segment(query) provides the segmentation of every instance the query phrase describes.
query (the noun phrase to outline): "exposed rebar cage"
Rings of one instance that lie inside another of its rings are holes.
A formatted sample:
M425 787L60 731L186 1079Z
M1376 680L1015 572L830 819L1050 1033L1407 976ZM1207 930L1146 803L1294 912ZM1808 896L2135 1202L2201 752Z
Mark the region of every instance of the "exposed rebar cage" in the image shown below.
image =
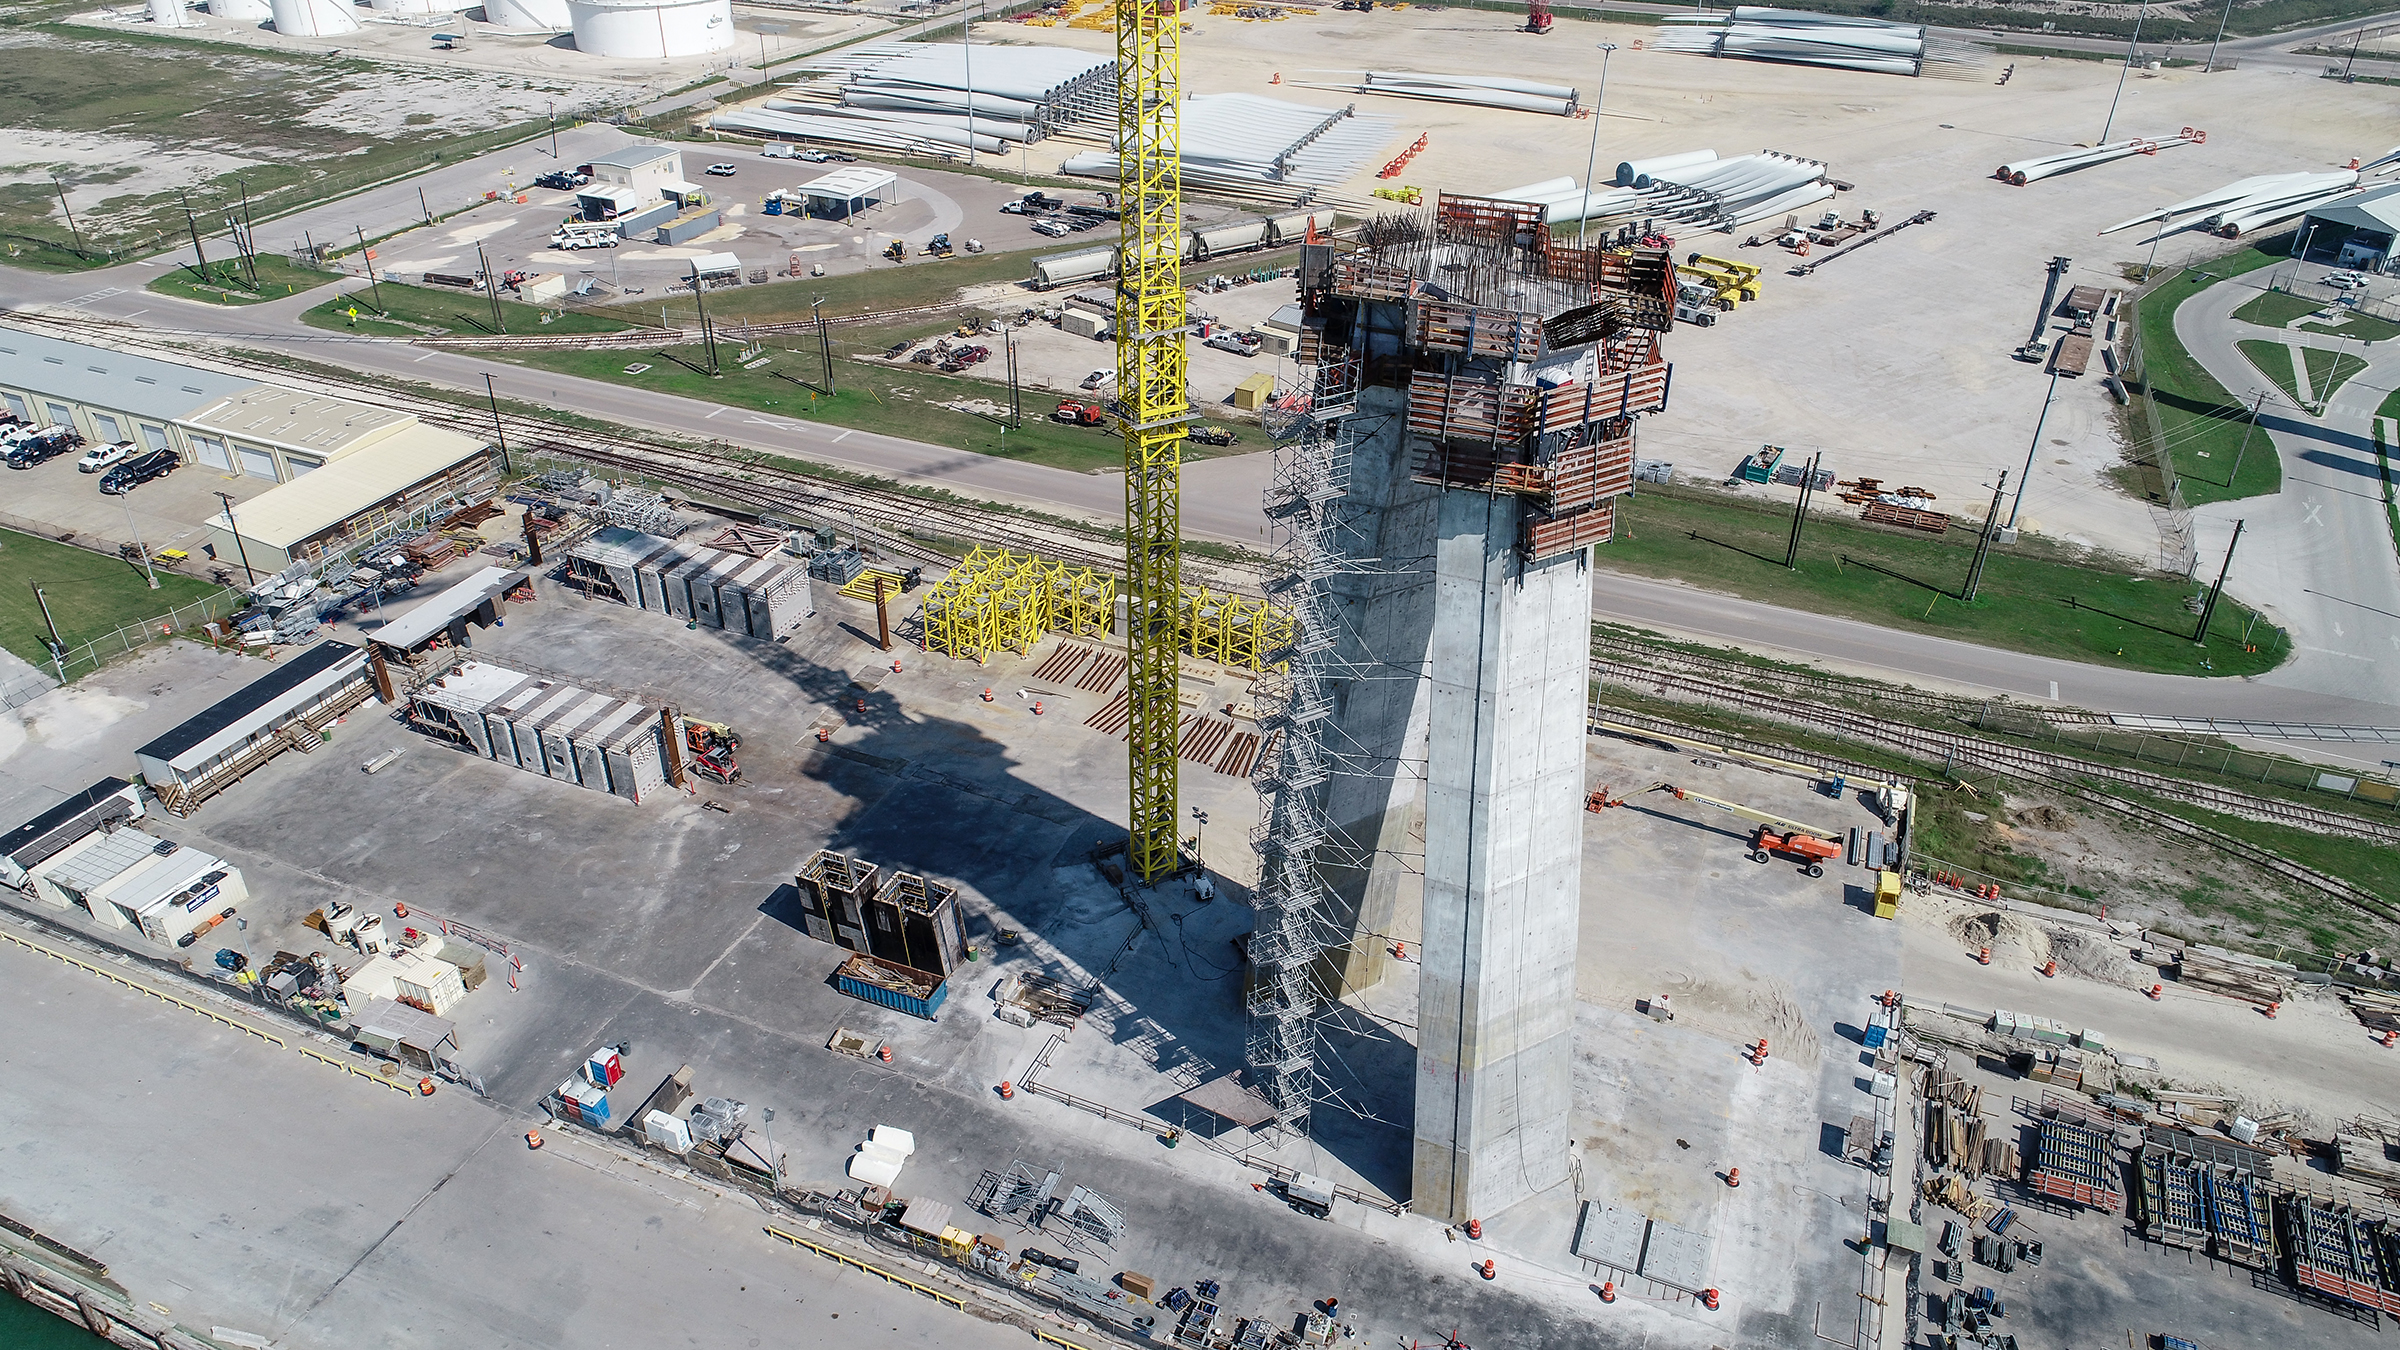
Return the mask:
M1187 432L1186 345L1187 301L1181 278L1179 14L1174 7L1137 0L1117 0L1118 143L1120 148L1121 264L1115 319L1126 491L1129 812L1129 864L1146 883L1168 876L1181 865L1178 826L1179 771L1180 451Z

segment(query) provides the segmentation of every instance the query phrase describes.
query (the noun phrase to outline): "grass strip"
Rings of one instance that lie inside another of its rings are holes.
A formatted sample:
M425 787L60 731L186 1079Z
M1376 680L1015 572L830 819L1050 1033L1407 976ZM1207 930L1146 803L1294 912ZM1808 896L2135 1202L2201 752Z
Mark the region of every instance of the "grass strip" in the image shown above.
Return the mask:
M254 260L256 285L252 285L252 272L237 259L211 260L203 277L195 268L181 265L154 278L144 288L150 292L214 304L246 305L284 298L338 279L339 274L302 266L281 255L260 253Z
M1790 528L1791 506L1759 504L1716 491L1645 485L1638 495L1620 503L1618 536L1594 555L1602 569L1678 580L1807 613L1835 615L2012 650L2130 669L2201 676L2251 675L2271 669L2288 654L2288 639L2261 621L2248 644L2241 638L2254 614L2228 595L2215 616L2209 647L2194 646L2196 619L2185 603L2199 585L2028 536L1992 550L1976 601L1962 604L1957 597L1971 561L1977 531L1957 525L1940 538L1814 514L1806 526L1797 570L1782 565Z
M50 663L42 604L46 604L60 640L70 649L217 593L221 588L186 576L160 571L158 590L151 590L142 568L132 561L13 531L0 530L0 647L47 670ZM38 603L33 591L37 585L44 592Z
M2174 331L2174 312L2182 303L2216 282L2282 261L2291 236L2285 234L2199 266L2187 267L2141 296L2135 309L2143 358L2142 392L2156 408L2168 471L2181 479L2186 502L2192 505L2275 493L2281 487L2281 465L2271 442L2253 443L2245 454L2239 448L2251 414L2246 404L2227 392L2185 349ZM2238 458L2241 473L2231 472Z

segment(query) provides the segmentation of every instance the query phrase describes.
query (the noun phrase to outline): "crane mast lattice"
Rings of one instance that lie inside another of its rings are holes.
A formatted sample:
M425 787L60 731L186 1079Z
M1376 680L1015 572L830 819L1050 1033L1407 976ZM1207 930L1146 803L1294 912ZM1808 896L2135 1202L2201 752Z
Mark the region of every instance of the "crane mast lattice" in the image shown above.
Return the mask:
M1121 249L1115 325L1126 487L1127 625L1129 724L1129 861L1135 876L1154 882L1178 867L1178 613L1180 600L1179 459L1189 417L1186 387L1187 304L1180 274L1183 235L1180 218L1178 7L1173 0L1117 0Z

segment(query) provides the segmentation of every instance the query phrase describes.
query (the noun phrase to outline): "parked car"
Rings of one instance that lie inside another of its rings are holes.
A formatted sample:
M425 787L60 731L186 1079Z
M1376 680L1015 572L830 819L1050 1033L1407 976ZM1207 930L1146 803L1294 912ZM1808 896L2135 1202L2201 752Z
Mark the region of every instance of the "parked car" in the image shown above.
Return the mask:
M1080 383L1081 388L1087 390L1096 390L1117 378L1117 372L1113 369L1104 368L1091 371Z
M1054 219L1043 219L1033 222L1031 227L1034 232L1050 237L1062 237L1070 232L1070 227Z
M857 156L849 153L836 151L828 151L827 156L828 161L848 163L857 161Z
M535 178L535 186L547 189L572 191L590 182L588 176L564 170L556 170Z
M735 176L737 172L737 165L727 162L710 164L705 170L706 174L713 176Z
M2327 275L2324 279L2324 284L2341 289L2364 287L2367 283L2364 276L2354 271L2339 271Z
M180 457L173 450L157 450L128 461L109 471L101 480L100 491L112 495L124 495L139 485L167 475L180 466Z
M87 450L77 463L79 473L95 473L111 468L132 456L138 448L131 440L100 445Z
M1261 342L1252 334L1221 331L1204 340L1203 346L1247 357L1255 357Z
M83 444L82 436L65 426L51 425L22 438L7 450L6 463L11 469L27 469L72 450Z

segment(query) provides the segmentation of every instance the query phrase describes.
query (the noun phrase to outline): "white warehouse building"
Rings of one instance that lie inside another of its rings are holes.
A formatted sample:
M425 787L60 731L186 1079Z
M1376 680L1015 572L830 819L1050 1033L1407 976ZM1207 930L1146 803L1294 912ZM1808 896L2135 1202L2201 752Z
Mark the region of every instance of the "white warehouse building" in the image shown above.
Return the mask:
M736 37L730 0L566 0L577 50L594 55L622 59L676 59L726 50L734 45Z

